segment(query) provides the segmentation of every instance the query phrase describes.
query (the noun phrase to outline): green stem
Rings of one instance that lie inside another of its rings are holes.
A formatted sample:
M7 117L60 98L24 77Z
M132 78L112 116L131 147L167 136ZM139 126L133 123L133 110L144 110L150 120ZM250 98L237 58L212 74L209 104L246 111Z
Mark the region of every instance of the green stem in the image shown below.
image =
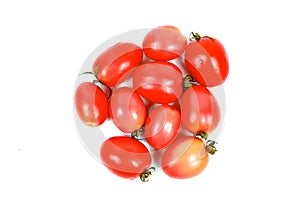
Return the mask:
M94 75L94 76L96 80L94 80L93 83L95 83L95 81L96 81L100 82L98 78L97 79L97 74L99 69L99 65L95 68L94 72L84 72L78 75L86 75L87 74Z
M107 98L108 99L109 99L112 93L112 92L111 88L102 83L98 78L97 75L99 69L99 65L95 68L94 72L85 72L78 74L81 75L87 75L85 74L93 75L95 78L92 82L102 89L102 91L106 94Z
M82 75L88 74L95 75L91 72L82 72L84 73L80 73L79 76Z
M192 32L191 32L189 36L189 40L192 41L196 40L197 41L201 39L202 37L201 38L200 34Z

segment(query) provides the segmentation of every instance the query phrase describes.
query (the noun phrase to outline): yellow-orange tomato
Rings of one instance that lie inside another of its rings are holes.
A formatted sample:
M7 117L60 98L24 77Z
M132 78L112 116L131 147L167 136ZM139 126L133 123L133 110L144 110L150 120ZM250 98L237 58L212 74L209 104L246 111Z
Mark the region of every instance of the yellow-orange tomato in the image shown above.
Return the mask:
M208 163L209 157L205 145L202 140L196 137L189 136L185 136L180 138L170 145L162 157L161 165L164 172L169 176L173 178L181 179L188 178L195 176L201 173L206 167Z

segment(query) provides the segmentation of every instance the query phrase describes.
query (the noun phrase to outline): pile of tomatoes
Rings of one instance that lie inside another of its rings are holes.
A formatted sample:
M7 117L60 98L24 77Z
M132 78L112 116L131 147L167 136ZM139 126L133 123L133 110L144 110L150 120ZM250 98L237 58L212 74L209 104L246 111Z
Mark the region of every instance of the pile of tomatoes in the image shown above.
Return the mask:
M192 33L187 37L183 35L177 27L171 26L160 26L148 31L143 38L142 45L120 41L111 46L99 54L90 67L90 71L82 73L79 75L90 74L95 78L88 82L82 82L76 87L75 96L75 106L77 115L86 126L95 127L101 126L107 120L111 121L123 134L107 138L99 147L99 157L104 165L113 173L123 178L132 179L139 177L145 182L155 169L152 165L154 151L160 151L159 163L164 173L171 177L180 179L193 177L201 173L207 166L210 154L216 153L215 141L209 140L209 135L219 125L221 117L220 107L216 98L209 88L222 85L226 79L229 71L228 59L224 48L220 41L215 38L206 36L202 37L197 33Z

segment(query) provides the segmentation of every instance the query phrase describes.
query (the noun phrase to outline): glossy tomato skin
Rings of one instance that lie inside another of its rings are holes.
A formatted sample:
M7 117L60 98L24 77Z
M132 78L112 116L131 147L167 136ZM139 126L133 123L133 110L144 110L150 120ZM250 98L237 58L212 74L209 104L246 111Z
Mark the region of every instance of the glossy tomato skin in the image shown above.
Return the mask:
M138 129L144 124L146 117L146 108L144 103L139 94L132 89L128 87L122 87L117 89L112 93L109 104L109 110L110 116L115 125L122 131L126 133L130 133Z
M142 96L148 100L155 103L165 104L176 101L180 97L182 93L182 73L179 68L175 65L169 62L163 61L157 61L155 62L151 62L145 63L137 67L133 75L133 86L136 91Z
M76 88L75 97L75 105L77 113L82 122L89 126L93 126L92 127L101 125L106 119L108 116L108 103L107 98L103 91L96 85L92 83L88 82L83 82Z
M220 109L216 99L212 93L204 86L193 86L186 90L182 97L181 102L181 120L183 127L193 134L196 134L202 131L208 133L214 130L218 125L220 121Z
M212 87L220 85L226 80L229 72L229 64L227 55L224 47L218 39L207 37L203 37L199 40L193 41L187 45L184 57L185 57L185 63L186 69L194 78L198 82L203 86Z
M104 165L112 172L120 177L129 179L133 179L141 175L151 164L152 160L149 152L145 145L133 138L125 136L116 136L108 139L103 143L100 149L100 157Z
M202 140L196 137L185 136L180 138L170 145L164 153L162 157L161 165L164 172L169 176L173 178L180 179L190 178L199 174L205 169L208 163L209 159L208 153L207 153L205 145Z
M106 50L99 55L93 64L93 72L98 68L97 74L96 75L98 80L104 84L110 87L114 86L119 82L126 79L131 71L137 66L141 63L143 56L143 52L141 48L135 44L126 42L119 42Z
M161 105L151 110L146 120L145 125L145 132L144 134L147 141L150 145L156 149L161 149L167 147L170 143L174 141L174 140L178 134L178 131L180 127L180 113L178 110L171 106L167 105Z
M173 26L160 26L152 30L144 37L143 44L143 49L146 56L154 60L162 61L166 61L174 59L180 56L184 51L187 44L187 39L180 33L179 29Z

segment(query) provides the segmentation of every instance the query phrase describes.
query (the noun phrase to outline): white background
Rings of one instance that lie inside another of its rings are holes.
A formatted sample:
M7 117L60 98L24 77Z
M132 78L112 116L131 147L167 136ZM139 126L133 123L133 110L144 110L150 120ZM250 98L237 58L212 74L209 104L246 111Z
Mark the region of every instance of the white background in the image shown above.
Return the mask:
M299 135L299 85L299 49L300 41L299 20L300 16L297 1L288 0L282 1L171 1L167 0L151 1L123 1L119 0L107 1L30 1L13 0L0 2L0 117L1 121L0 138L0 199L165 199L209 199L299 199L300 172L298 143ZM226 95L226 115L218 153L211 160L205 172L195 178L183 180L172 179L160 172L153 175L149 183L142 183L138 180L132 181L116 177L89 155L81 143L76 130L73 115L73 96L75 80L84 60L97 46L114 35L134 29L154 27L167 24L175 25L185 33L193 31L218 38L226 48L230 62L230 73L224 87Z

